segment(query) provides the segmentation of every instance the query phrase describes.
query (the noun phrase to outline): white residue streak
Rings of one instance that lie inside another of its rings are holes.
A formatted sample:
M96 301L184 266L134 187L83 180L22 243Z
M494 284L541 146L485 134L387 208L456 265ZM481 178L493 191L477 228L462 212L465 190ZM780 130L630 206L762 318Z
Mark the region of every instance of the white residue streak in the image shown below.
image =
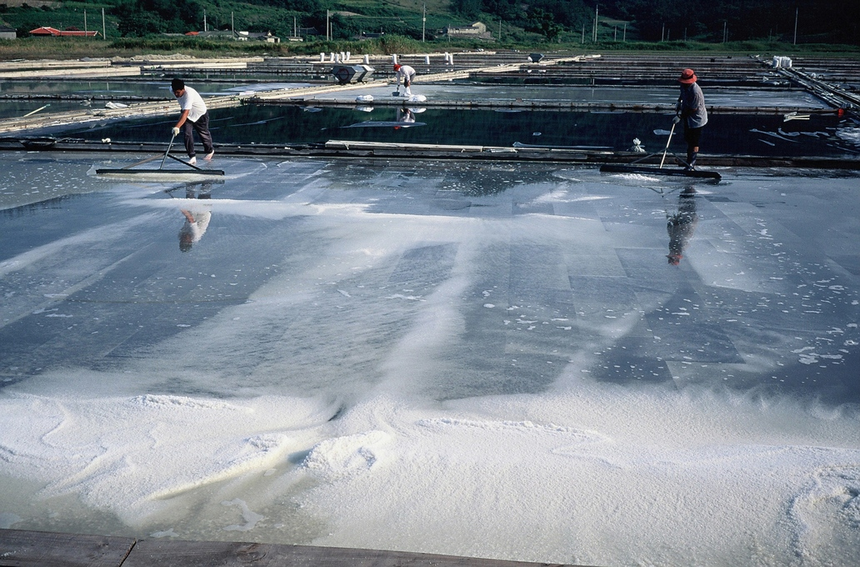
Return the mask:
M250 510L246 502L238 498L231 501L225 501L221 503L225 506L236 506L240 508L242 517L245 523L243 524L235 524L222 528L226 531L241 531L245 532L253 530L260 521L265 519L264 517Z

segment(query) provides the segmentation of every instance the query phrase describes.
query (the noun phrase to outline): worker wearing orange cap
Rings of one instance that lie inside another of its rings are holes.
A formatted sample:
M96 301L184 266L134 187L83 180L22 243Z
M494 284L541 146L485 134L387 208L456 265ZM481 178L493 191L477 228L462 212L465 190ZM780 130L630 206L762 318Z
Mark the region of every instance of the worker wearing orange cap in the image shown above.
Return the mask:
M415 69L410 66L406 65L395 64L393 68L395 72L395 76L398 92L399 92L400 83L402 79L405 89L406 96L412 96L411 88L410 88L416 74Z
M673 120L673 125L683 120L684 124L684 138L687 144L687 170L693 170L696 162L703 127L709 122L703 93L697 82L697 77L693 69L684 69L679 79L680 87L680 95L676 107L676 115Z

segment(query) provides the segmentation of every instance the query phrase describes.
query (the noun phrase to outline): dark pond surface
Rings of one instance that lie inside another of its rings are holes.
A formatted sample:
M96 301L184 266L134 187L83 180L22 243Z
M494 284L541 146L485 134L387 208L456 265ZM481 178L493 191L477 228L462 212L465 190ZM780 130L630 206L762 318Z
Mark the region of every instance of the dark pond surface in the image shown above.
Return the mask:
M628 151L637 137L648 152L660 152L666 146L671 126L671 115L634 113L491 110L456 110L413 107L416 124L397 123L402 110L394 107L378 107L369 112L354 109L248 105L241 107L211 111L211 128L216 144L293 144L320 143L335 139L385 142L509 146L518 143L558 146L585 146ZM860 151L857 125L833 115L813 115L807 120L786 120L781 116L715 113L711 117L702 141L702 153L778 156L830 156L857 155ZM121 122L108 122L65 130L61 135L97 141L107 137L117 141L167 142L175 118L173 114L163 117ZM681 131L675 130L671 148L680 152L684 146Z

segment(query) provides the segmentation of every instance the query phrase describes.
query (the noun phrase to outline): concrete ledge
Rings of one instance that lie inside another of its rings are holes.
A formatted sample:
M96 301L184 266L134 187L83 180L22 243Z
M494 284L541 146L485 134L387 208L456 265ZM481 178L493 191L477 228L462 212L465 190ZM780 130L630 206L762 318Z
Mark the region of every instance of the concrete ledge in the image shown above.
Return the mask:
M498 560L407 552L308 546L231 542L203 542L168 540L136 540L132 538L88 535L80 535L7 529L0 531L0 566L77 567L209 567L216 565L228 567L251 564L262 567L393 567L397 566L424 567L577 567L572 565Z
M54 69L49 72L45 70L6 71L0 72L0 79L44 79L48 74L52 78L60 78L79 77L83 79L107 77L135 77L141 75L141 67L129 67L115 68L100 66L94 67L81 67L58 69Z
M6 566L73 567L83 566L94 567L114 567L122 565L135 545L135 540L130 538L28 531L2 529L0 533L0 565Z

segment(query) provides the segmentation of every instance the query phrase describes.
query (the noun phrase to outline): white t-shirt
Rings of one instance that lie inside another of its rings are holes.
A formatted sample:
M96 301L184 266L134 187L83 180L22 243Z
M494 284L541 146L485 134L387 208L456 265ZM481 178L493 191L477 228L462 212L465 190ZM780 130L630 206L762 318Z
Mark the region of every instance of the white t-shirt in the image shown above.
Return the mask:
M399 69L396 72L396 78L399 84L401 79L406 80L412 82L416 74L415 69L410 66L406 65L401 65Z
M195 89L185 86L185 92L178 100L181 110L190 110L187 119L188 121L195 122L207 112L207 107L202 97Z

